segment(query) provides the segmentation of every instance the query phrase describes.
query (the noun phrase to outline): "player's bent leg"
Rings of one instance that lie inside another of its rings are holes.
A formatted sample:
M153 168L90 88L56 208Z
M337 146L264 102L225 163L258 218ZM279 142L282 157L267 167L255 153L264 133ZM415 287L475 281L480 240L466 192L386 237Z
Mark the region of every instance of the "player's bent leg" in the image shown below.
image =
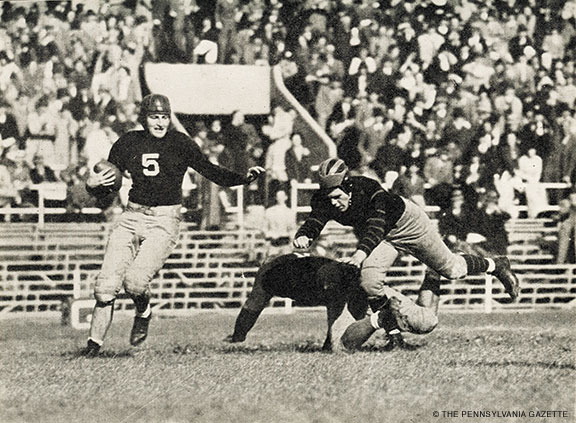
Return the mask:
M347 308L350 313L355 320L359 320L363 319L366 315L368 311L369 305L368 299L365 292L358 286L352 288L348 295Z
M261 269L256 275L254 284L252 289L236 320L233 334L227 337L225 341L234 343L241 342L245 340L248 333L255 324L261 313L272 297L272 295L263 289L263 281L264 273Z
M390 243L383 241L375 247L371 254L363 261L361 272L361 281L360 286L366 293L368 297L368 301L371 309L375 312L381 308L387 301L384 291L385 287L385 278L388 270L398 256L398 251Z
M339 342L341 336L334 336L337 335L333 333L333 325L342 314L342 312L344 309L346 302L345 298L337 295L338 294L334 293L330 297L326 305L327 309L327 335L324 343L322 349L324 351L332 351L334 346Z
M419 291L418 298L416 302L417 305L430 309L436 314L438 313L441 280L440 274L429 268L426 271L424 280Z
M83 355L90 356L97 356L111 325L113 319L115 296L114 294L107 294L95 293L96 303L93 311L89 336L86 349L83 351Z
M148 222L150 227L133 263L126 271L124 285L126 291L133 300L136 308L134 320L130 336L130 344L134 346L140 345L147 339L149 326L152 316L152 311L150 305L150 299L151 295L149 285L154 276L163 266L178 241L180 219L175 208L169 207L162 211L166 215L153 216L154 221Z

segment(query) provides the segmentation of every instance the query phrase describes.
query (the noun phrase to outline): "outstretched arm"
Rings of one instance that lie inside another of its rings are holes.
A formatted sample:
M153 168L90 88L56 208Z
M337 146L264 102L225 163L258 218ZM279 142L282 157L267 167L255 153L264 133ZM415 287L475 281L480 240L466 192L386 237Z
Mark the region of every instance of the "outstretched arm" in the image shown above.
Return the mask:
M249 184L259 177L259 175L265 172L263 168L258 166L252 167L248 170L246 175L242 175L212 163L202 152L198 146L192 141L190 141L189 145L191 149L191 161L188 165L193 168L198 172L211 181L221 186L229 187L238 185Z

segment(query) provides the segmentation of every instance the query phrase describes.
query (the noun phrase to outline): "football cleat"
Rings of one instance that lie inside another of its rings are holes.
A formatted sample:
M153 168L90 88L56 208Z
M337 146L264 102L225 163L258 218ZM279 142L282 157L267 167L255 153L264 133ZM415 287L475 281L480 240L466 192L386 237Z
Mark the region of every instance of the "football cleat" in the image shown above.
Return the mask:
M504 256L494 257L495 266L495 270L491 273L504 285L506 291L514 301L518 297L520 290L520 286L519 281L517 277L511 269L510 262L508 258Z
M97 357L99 355L101 346L95 342L90 339L87 342L87 346L81 351L80 355L89 358Z
M151 313L149 316L145 318L137 316L135 316L133 325L130 336L130 344L134 346L139 345L147 339L149 325L152 315Z
M414 350L418 348L418 346L406 343L401 333L396 333L392 334L388 334L388 338L389 342L384 346L383 351L391 351L394 349L410 350Z

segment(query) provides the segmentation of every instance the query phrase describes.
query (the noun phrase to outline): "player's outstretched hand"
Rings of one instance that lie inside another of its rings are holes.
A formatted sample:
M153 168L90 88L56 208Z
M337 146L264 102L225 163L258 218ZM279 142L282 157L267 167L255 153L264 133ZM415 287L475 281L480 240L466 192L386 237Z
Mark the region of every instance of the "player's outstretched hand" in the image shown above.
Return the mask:
M111 168L106 168L98 172L91 170L90 175L86 182L88 186L93 188L99 186L111 186L114 184L116 176L114 170Z
M257 179L261 174L265 173L265 169L262 167L258 166L254 166L254 167L249 168L246 176L248 181L248 183L250 183Z
M294 239L293 244L294 247L297 248L304 249L309 247L312 240L308 237L303 235Z

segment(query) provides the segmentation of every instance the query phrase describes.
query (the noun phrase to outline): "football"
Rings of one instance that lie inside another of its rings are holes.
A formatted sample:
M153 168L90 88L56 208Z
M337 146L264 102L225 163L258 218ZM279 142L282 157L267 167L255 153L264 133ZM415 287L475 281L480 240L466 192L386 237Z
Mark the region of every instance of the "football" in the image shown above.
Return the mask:
M109 190L114 192L119 191L122 185L122 175L119 169L115 165L110 162L106 160L101 160L95 164L93 168L96 173L98 173L107 169L112 169L115 175L115 179L113 185L107 186Z

